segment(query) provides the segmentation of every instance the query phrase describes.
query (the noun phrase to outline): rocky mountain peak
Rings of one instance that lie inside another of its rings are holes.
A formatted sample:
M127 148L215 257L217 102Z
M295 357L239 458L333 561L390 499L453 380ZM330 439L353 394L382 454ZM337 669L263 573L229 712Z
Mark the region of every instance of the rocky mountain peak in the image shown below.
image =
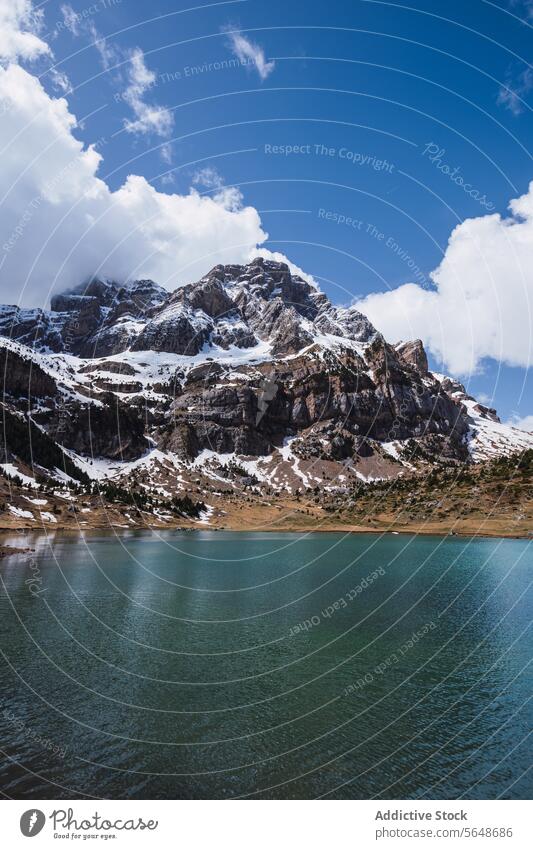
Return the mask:
M160 305L168 296L168 292L162 287L150 280L142 279L123 284L95 279L88 283L80 285L63 293L52 296L51 301L51 312L76 312L89 303L98 305L101 310L113 310L122 304L133 304L137 312L146 313L151 309Z
M267 344L275 355L293 354L325 337L345 339L349 342L368 343L377 333L368 320L353 307L335 307L316 287L292 272L286 263L257 257L246 265L216 265L198 281L184 286L171 293L149 279L123 284L96 279L52 298L50 311L21 311L14 307L0 316L0 333L45 351L65 351L86 358L114 355L128 351L152 350L195 357L206 345L214 349L249 348Z

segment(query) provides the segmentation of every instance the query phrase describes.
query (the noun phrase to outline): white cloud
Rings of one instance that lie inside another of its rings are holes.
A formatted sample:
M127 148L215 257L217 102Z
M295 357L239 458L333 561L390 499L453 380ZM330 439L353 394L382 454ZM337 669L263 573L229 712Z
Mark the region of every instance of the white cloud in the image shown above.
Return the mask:
M92 20L85 20L68 5L63 5L61 9L66 27L74 36L78 36L83 32L87 32L92 40L93 45L99 54L102 67L107 71L123 63L127 58L127 84L120 97L132 110L135 119L125 119L123 123L124 128L129 134L154 135L167 139L170 135L174 124L174 118L171 111L163 107L146 102L145 95L155 84L157 75L146 66L143 50L137 47L130 51L125 51L118 46L112 44L100 33ZM168 144L161 149L161 157L168 165L172 161L171 148ZM123 79L120 69L116 75L118 80Z
M93 44L99 55L103 69L107 71L114 65L120 61L120 52L106 40L106 38L99 33L93 22L89 22L87 25L88 30L93 40Z
M511 216L506 218L496 214L466 220L453 230L441 265L430 275L436 288L428 291L411 282L389 292L370 295L356 302L358 307L391 342L420 337L432 354L454 374L467 374L477 369L484 358L489 357L512 366L529 367L533 351L532 328L533 296L533 181L526 194L510 203Z
M251 41L239 32L227 30L230 48L236 57L242 62L252 62L256 69L261 80L264 81L275 68L275 62L266 60L263 48Z
M174 176L172 172L169 172L165 173L161 176L160 181L162 185L171 185L175 183L175 181Z
M0 178L0 196L6 196L0 208L0 254L2 286L9 282L9 301L43 305L51 290L62 290L95 275L120 280L149 276L170 289L198 278L219 262L244 262L266 238L257 209L234 204L226 197L203 197L194 189L185 195L160 193L141 176L131 175L117 191L112 191L97 173L103 156L93 147L86 148L73 135L76 123L65 98L50 98L37 78L16 64L0 70L0 147L4 150ZM2 301L8 300L4 289Z
M0 61L6 62L15 61L19 58L25 60L33 60L39 56L51 53L49 46L40 38L38 34L42 27L43 12L34 10L30 0L0 0Z
M511 418L506 424L520 429L529 432L533 432L533 415L529 415L521 418L518 414L514 414Z
M527 67L514 78L511 73L508 74L505 85L501 86L498 93L497 104L502 106L517 116L521 114L525 111L524 100L525 96L533 89L533 73L531 68Z
M13 62L0 69L0 148L3 152L0 174L0 264L3 302L44 305L53 291L60 291L96 276L120 281L149 277L170 289L198 279L217 263L244 263L258 253L257 247L267 240L257 209L244 205L240 191L225 186L221 177L214 197L201 196L194 186L187 195L160 193L141 176L131 175L115 192L97 175L103 156L94 146L85 147L73 134L78 125L65 97L50 97L37 77ZM30 22L36 20L30 2L0 0L0 21L11 26L9 54L11 60L50 52L46 44L23 40ZM142 51L133 51L130 72L131 102L138 109L137 121L148 121L155 132L168 125L165 118L154 119L145 113L141 100L152 84L153 74L146 68ZM106 45L102 52L102 61L112 61ZM66 88L66 78L55 77L56 84ZM287 262L283 254L262 253Z
M160 153L162 161L170 165L172 162L172 148L171 144L167 143L162 145Z
M205 166L205 167L198 169L193 176L193 184L202 186L208 189L221 189L224 185L224 180L216 169L211 166Z
M65 4L60 7L65 27L75 36L79 35L80 31L79 27L80 23L80 17L69 4Z
M63 6L62 10L66 26L75 36L79 35L82 29L86 30L92 39L93 45L98 52L103 69L107 71L120 64L127 58L127 84L120 97L132 109L134 120L125 119L123 123L125 131L132 134L153 135L166 138L170 136L174 123L174 118L171 111L155 104L148 103L145 98L146 93L153 87L156 81L156 74L147 68L143 51L138 47L126 52L119 47L111 44L100 34L93 21L87 21L82 25L78 16L70 6ZM162 160L171 163L171 147L165 146L161 152ZM122 73L117 73L118 79L122 77Z
M243 202L243 196L239 188L234 186L230 187L226 186L223 178L213 166L207 166L197 170L193 176L193 185L202 187L208 190L214 190L212 196L215 201L228 209L235 211L241 207Z
M139 48L135 48L130 54L130 63L128 71L128 85L123 94L123 98L131 108L135 116L135 121L125 120L124 125L127 132L139 134L154 134L161 137L168 137L175 122L172 114L168 109L147 103L144 96L154 85L156 78L155 73L146 67L143 51Z
M69 79L65 72L61 71L54 67L52 67L49 72L50 79L55 88L63 94L67 94L72 93L72 87Z
M88 19L82 14L75 12L70 5L66 4L61 6L63 21L61 28L66 28L75 38L85 33L92 39L92 45L98 52L103 69L107 71L115 65L120 63L123 55L121 49L107 41L106 37L101 34L92 20ZM96 6L87 8L94 10Z

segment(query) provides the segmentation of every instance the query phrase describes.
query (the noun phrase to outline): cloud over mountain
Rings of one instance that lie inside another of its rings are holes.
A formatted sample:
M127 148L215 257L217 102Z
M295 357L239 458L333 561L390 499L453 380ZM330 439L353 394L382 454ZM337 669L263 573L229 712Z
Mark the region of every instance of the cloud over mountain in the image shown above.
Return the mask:
M42 19L27 0L0 0L0 21L3 27L0 39L0 114L0 144L4 152L0 180L0 270L3 281L9 281L10 301L44 305L51 291L66 288L94 275L121 280L151 276L169 289L190 281L219 262L245 261L266 238L257 210L243 204L235 192L220 192L213 198L201 195L194 187L185 195L160 193L143 177L133 174L114 192L98 174L103 158L97 144L86 146L75 137L77 122L64 97L52 97L37 77L15 62L18 58L29 59L52 52L37 34ZM136 121L153 122L153 115L139 109ZM155 116L158 129L161 114Z
M0 212L0 257L2 278L10 282L11 299L43 304L51 290L62 289L95 274L117 279L152 277L169 288L188 281L220 261L246 260L255 246L266 239L258 212L251 207L227 205L222 194L216 200L193 191L186 195L160 193L141 176L130 175L122 187L113 192L97 174L103 155L93 146L85 147L74 135L76 123L65 98L51 98L36 78L16 64L0 70L0 108L6 117L0 124L0 144L5 151L0 179L0 191L4 199Z

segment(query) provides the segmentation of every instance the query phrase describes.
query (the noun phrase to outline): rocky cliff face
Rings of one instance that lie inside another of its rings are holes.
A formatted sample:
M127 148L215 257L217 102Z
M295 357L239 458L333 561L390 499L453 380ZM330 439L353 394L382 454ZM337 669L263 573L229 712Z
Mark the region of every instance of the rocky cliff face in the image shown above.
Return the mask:
M122 286L99 280L53 298L50 311L0 307L0 368L3 375L3 406L14 413L30 408L31 424L62 448L89 474L87 457L98 458L99 475L128 474L127 463L144 468L155 460L159 474L166 463L170 489L173 480L190 481L199 475L215 480L225 479L227 457L251 472L243 477L275 487L313 486L352 477L393 476L422 464L465 461L472 457L475 440L502 427L493 411L476 404L455 381L431 374L423 345L418 339L391 347L356 308L335 306L309 282L291 273L287 265L258 258L247 266L218 265L201 280L170 293L146 279ZM498 452L508 438L514 451L522 437L497 430Z
M25 402L30 404L33 399L55 399L59 393L55 380L34 361L31 355L26 354L22 346L15 346L10 349L0 347L0 381L5 399L15 403Z
M265 455L282 446L287 437L298 436L300 452L308 456L342 458L372 452L371 442L436 438L447 456L466 459L464 438L469 428L462 408L443 392L437 380L423 375L415 366L406 365L392 348L377 336L361 353L340 347L334 352L311 345L311 349L292 357L251 366L241 366L237 373L213 368L191 373L171 406L172 418L167 428L183 431L185 426L193 425L195 437L191 450L193 457L203 449L248 455ZM161 444L167 444L166 434Z

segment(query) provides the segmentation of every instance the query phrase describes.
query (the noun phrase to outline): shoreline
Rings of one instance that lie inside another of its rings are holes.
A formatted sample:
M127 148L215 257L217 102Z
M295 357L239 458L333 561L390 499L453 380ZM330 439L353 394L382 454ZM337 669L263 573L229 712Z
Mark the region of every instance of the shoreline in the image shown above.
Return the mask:
M142 532L149 533L169 532L196 533L240 533L299 534L304 535L326 533L390 536L424 536L441 538L463 538L533 540L533 531L509 532L499 528L466 528L456 529L431 527L427 528L414 527L366 527L354 525L328 525L324 527L308 527L296 524L276 527L271 524L243 527L241 523L239 526L196 526L170 525L118 527L103 526L81 527L64 527L54 528L51 534L49 528L0 528L0 560L10 556L17 556L34 553L34 549L27 546L21 547L13 545L15 534L22 544L26 539L37 536L49 538L99 534L104 533L120 537L126 534ZM4 544L9 539L10 545Z

